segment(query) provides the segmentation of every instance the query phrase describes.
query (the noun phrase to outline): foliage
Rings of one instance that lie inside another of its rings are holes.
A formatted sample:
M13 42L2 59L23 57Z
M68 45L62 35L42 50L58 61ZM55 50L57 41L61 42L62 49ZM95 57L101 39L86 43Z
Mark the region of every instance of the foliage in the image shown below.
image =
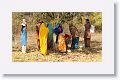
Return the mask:
M23 18L25 18L27 22L29 28L27 29L30 30L34 30L34 27L38 20L42 20L46 23L51 22L53 25L54 27L58 21L57 17L58 15L60 19L58 20L62 21L60 22L64 24L65 23L69 23L67 24L72 23L73 23L74 26L79 27L83 27L85 23L85 19L88 18L90 19L91 24L93 24L95 26L96 30L102 30L102 13L100 12L13 12L12 15L12 21L13 25L12 23L13 33L14 33L18 32L20 29L20 25Z

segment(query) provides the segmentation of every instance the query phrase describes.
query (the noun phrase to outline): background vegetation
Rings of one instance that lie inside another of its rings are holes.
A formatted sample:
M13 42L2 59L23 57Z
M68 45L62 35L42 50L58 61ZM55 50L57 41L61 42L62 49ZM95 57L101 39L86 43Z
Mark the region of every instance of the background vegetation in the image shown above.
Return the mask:
M51 22L53 24L54 28L56 24L58 20L57 19L58 14L60 18L61 19L59 19L62 24L67 24L69 28L69 24L72 23L73 23L74 26L78 28L78 29L83 27L85 23L85 19L87 18L90 19L91 24L95 26L95 30L101 32L102 30L102 13L100 12L13 12L12 15L12 29L13 35L14 35L20 32L21 25L20 27L20 25L23 18L26 19L28 27L28 29L27 27L28 31L35 31L35 25L38 20L42 20L46 23Z

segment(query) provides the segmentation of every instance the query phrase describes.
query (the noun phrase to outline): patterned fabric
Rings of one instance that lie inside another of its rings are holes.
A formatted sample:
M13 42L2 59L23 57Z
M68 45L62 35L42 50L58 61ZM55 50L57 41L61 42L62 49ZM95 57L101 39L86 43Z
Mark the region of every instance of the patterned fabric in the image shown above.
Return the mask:
M66 46L65 39L65 35L62 33L61 33L58 38L58 51L62 52L66 52Z

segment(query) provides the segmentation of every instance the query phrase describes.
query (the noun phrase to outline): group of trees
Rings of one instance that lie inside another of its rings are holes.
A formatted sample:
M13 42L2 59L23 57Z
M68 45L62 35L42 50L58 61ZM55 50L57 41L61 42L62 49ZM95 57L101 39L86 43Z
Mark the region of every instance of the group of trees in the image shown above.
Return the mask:
M27 29L31 31L31 30L35 30L35 24L36 24L38 20L42 20L46 23L50 22L54 25L52 26L55 26L57 22L56 22L58 18L57 18L59 15L59 20L60 20L62 24L67 23L69 26L69 23L73 23L74 26L79 27L83 27L85 23L85 19L87 18L89 19L91 24L95 26L95 29L101 31L102 29L102 13L100 12L13 12L12 15L12 30L13 34L17 34L20 30L21 27L20 26L21 23L23 18L26 19L28 27Z

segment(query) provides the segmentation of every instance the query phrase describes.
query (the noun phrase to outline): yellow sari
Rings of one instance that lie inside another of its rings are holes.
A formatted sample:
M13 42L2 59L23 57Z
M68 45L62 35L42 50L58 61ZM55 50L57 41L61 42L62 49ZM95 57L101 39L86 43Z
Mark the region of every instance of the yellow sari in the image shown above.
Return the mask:
M47 38L49 30L48 29L43 22L40 26L39 34L40 44L40 48L41 54L46 55L47 53Z

